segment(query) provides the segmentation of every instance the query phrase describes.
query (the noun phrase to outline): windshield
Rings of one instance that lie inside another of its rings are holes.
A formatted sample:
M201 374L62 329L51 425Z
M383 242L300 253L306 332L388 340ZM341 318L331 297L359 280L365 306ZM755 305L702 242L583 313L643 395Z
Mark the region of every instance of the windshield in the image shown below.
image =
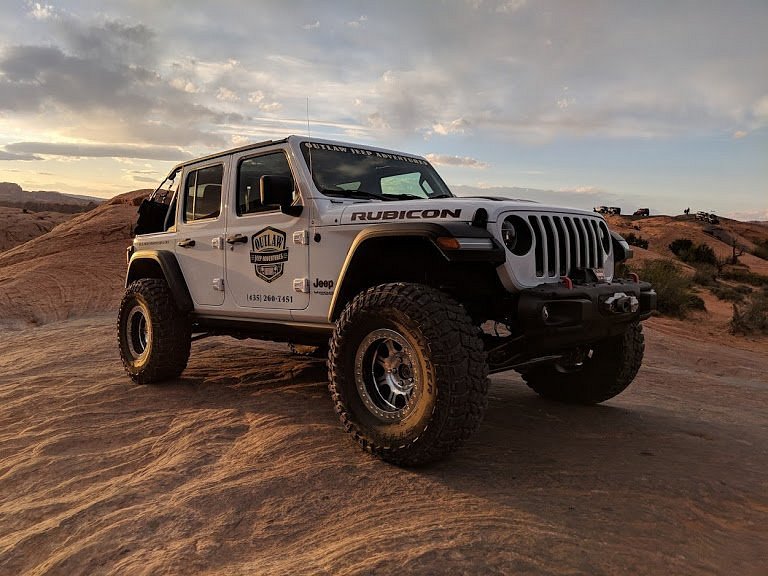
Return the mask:
M314 182L319 191L328 196L397 200L443 198L452 196L448 188L430 164L423 159L396 154L386 153L354 147L307 142L302 142L301 149L305 160L312 174Z

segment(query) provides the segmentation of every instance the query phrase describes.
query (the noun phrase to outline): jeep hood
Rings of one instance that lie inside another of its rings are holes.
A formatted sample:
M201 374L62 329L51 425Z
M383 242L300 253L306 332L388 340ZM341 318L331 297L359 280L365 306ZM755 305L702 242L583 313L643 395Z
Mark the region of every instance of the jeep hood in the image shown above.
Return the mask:
M550 212L584 215L599 217L591 211L540 204L528 200L488 197L453 197L428 200L382 201L357 201L346 205L342 210L341 216L338 220L338 224L355 224L403 221L471 221L478 209L482 208L488 213L488 222L495 222L501 214L517 211Z

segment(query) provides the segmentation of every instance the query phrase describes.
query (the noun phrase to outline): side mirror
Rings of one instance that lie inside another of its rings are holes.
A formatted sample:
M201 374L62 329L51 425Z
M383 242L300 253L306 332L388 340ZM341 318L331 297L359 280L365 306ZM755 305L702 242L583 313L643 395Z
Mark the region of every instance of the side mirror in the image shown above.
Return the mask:
M293 206L294 184L292 177L272 175L262 175L260 179L260 196L261 204L265 206L279 206L283 213L294 216L298 216L302 210L302 206Z

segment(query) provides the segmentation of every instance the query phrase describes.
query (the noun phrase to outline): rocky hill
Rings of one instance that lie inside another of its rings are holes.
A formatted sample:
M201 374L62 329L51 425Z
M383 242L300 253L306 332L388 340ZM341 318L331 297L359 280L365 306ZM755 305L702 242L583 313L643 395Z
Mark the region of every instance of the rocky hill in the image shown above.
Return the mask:
M0 182L0 206L17 208L29 211L49 211L65 213L77 213L89 210L104 202L103 198L69 194L51 191L25 191L17 183Z
M135 223L137 206L149 190L138 190L118 196L94 209L70 219L44 234L0 254L0 325L40 324L115 309L121 293L125 267L125 248L130 244L131 232Z
M34 212L25 209L0 206L0 252L4 251L24 243L36 237L51 231L56 226L73 217L73 214L51 211Z

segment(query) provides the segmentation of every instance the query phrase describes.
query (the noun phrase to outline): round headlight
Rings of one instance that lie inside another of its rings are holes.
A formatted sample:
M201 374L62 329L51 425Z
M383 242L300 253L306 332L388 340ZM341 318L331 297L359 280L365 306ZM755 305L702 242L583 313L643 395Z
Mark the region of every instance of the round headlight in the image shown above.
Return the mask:
M532 233L530 227L524 219L515 215L507 217L502 223L501 232L502 240L509 251L513 254L518 256L522 256L528 253L532 246Z

